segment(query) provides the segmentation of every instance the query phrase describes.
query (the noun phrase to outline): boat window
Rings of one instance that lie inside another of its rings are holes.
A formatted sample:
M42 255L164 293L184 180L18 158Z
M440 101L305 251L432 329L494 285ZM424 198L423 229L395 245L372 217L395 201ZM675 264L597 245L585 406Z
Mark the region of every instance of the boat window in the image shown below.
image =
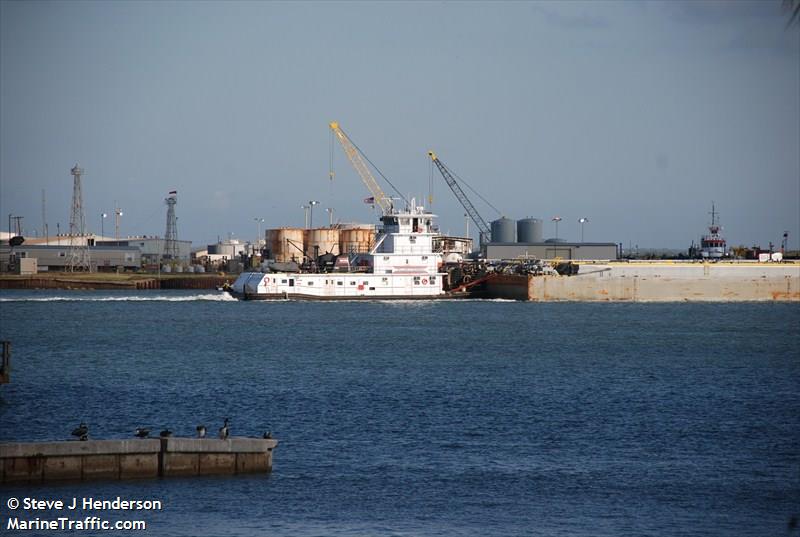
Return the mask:
M405 218L399 220L402 225L408 225L409 223L409 219Z
M382 280L383 283L388 283L388 279L387 277L383 277Z
M428 259L428 256L422 256L422 259L423 261Z
M286 279L282 279L281 282L282 284L286 284L287 282L287 280Z
M356 285L356 282L354 281L350 281L350 285Z
M434 284L436 280L436 276L431 276L430 279L430 283L433 284Z
M409 242L412 243L416 243L416 236L409 236Z
M374 291L375 289L375 287L369 287L369 288L370 291Z
M307 285L311 286L313 285L313 281L309 281Z
M337 281L337 285L343 285L343 281Z
M363 281L363 285L367 286L368 285L368 281Z
M384 256L383 259L385 261L389 261L389 256Z

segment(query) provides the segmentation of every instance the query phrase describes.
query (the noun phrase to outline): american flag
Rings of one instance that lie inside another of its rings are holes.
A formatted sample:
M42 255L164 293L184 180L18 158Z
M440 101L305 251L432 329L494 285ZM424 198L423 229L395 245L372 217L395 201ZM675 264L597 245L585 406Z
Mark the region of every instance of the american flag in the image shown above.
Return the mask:
M374 204L375 202L375 198L373 197L369 197L362 200L367 204Z
M177 193L177 191L175 190L171 191L170 190L169 195L176 195Z

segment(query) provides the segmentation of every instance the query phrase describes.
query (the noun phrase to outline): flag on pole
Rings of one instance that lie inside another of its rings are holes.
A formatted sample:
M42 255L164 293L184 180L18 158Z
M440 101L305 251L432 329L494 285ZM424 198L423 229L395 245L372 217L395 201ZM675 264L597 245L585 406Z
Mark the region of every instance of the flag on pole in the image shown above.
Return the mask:
M374 204L375 202L375 198L373 197L368 197L363 200L365 204Z
M176 195L177 193L177 191L175 190L171 191L170 190L169 195Z

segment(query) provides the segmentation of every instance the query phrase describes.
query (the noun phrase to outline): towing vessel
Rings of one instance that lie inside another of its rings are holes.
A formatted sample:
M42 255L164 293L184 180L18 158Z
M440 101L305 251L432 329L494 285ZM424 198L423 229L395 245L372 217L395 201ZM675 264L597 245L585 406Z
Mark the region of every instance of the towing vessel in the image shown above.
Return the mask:
M331 300L380 299L434 299L452 296L444 290L447 273L441 272L443 257L441 251L434 251L433 239L437 234L434 224L435 215L416 205L413 199L404 210L389 209L380 219L381 225L377 227L374 244L368 253L336 256L326 253L326 260L316 264L316 272L276 270L279 264L267 265L264 271L243 272L227 290L231 295L242 300L308 299Z

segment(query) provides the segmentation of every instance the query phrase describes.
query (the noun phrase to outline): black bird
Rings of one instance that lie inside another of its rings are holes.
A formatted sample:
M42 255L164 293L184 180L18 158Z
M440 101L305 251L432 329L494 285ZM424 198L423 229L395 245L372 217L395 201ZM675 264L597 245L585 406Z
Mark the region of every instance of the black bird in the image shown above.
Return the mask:
M84 441L88 440L88 432L89 434L88 426L84 422L80 422L80 426L73 430L71 434L79 438L79 440Z
M135 431L135 436L139 438L146 438L149 436L150 430L151 429L145 428L137 428Z
M160 437L162 438L166 438L171 436L172 435L172 431L168 429L165 429L160 432Z
M228 438L230 433L229 426L229 418L225 418L223 428L222 426L219 430L219 438L224 440Z
M263 434L263 439L271 439L272 437L271 431L268 431Z
M204 425L198 425L196 428L198 438L204 438L206 437L207 429Z

